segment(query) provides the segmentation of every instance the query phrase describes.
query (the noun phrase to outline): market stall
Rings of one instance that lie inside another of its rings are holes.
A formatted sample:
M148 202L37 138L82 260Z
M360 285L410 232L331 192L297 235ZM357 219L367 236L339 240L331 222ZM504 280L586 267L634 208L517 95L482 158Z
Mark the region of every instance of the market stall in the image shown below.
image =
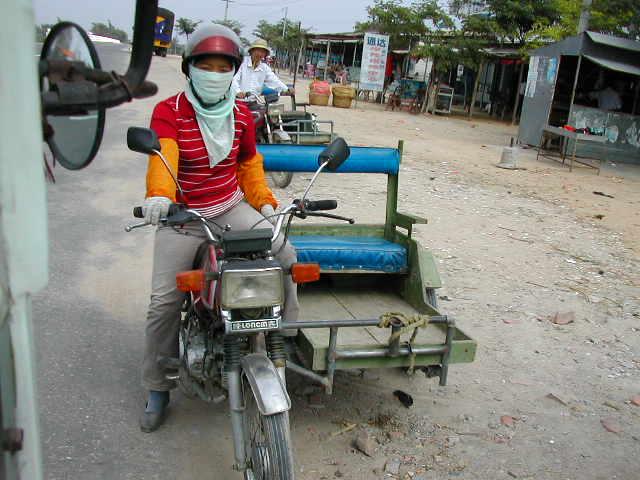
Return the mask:
M556 127L574 129L581 134L603 136L604 141L581 142L574 147L577 156L627 163L640 163L640 107L639 103L640 81L640 42L589 31L532 51L530 61L519 131L519 139L521 143L540 146L544 129L548 127ZM574 150L573 139L564 147Z

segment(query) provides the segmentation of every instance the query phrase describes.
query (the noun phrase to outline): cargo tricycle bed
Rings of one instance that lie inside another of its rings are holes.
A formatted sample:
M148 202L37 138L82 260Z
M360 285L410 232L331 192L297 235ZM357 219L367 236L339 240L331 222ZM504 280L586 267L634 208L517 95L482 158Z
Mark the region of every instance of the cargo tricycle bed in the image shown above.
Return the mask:
M404 367L423 370L429 376L439 376L441 386L446 384L449 364L473 362L477 343L457 327L453 318L443 314L438 310L436 289L442 287L434 258L431 253L412 237L414 224L427 224L427 219L397 211L398 177L402 154L402 141L397 148L351 147L350 157L337 169L336 173L366 173L387 175L386 215L385 224L312 224L305 222L291 225L289 240L297 250L298 262L319 263L321 272L320 282L299 286L300 322L283 322L283 328L298 328L296 355L286 363L287 368L321 383L330 394L335 371L340 369ZM266 171L316 172L320 146L271 144L259 146Z

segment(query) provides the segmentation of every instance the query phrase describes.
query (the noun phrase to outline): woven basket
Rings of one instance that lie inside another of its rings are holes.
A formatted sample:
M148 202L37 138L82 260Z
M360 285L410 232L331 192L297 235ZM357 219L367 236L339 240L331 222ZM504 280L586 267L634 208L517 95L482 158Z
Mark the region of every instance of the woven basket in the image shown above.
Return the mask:
M340 108L351 108L352 99L355 98L355 91L352 87L339 85L335 85L332 87L333 99L333 106Z
M309 95L309 102L311 105L326 106L328 105L329 101L329 95L326 95L318 94L310 92Z
M350 108L352 103L352 97L346 96L339 96L334 94L332 102L334 107L343 108Z
M351 87L342 85L335 85L332 87L332 91L333 95L341 97L345 97L354 98L355 96L355 89Z

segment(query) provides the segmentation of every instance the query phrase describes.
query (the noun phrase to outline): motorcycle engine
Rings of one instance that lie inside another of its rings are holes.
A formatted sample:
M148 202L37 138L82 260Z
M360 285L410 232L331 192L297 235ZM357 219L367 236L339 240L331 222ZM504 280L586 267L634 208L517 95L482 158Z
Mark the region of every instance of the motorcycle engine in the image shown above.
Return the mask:
M181 341L181 357L185 359L186 368L190 376L195 379L203 382L206 376L205 365L205 358L207 353L206 340L205 336L203 332L198 332L194 334L191 334L188 340L188 345Z

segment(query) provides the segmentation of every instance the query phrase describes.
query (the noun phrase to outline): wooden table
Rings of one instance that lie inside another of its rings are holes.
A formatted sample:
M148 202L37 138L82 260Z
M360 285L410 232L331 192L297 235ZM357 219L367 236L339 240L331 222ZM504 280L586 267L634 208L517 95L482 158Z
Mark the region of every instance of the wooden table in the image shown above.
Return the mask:
M605 136L584 134L570 131L557 127L547 125L543 129L537 151L537 159L541 156L547 158L556 159L561 158L564 165L567 155L568 140L573 140L573 147L570 157L569 170L571 173L574 163L578 163L597 170L599 176L601 161L593 159L592 161L581 158L576 158L576 151L578 142L586 142L605 143L607 140ZM559 156L551 155L544 152L544 148L545 140L550 137L559 137L561 140Z

